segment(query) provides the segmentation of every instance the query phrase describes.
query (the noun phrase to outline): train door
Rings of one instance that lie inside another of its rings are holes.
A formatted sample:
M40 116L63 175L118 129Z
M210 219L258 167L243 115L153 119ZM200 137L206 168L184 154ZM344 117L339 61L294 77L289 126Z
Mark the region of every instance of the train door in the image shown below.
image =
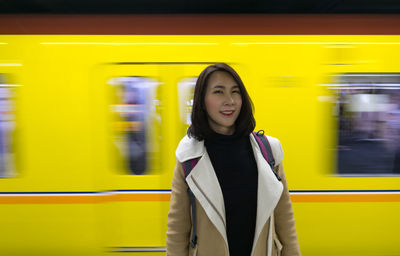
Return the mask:
M175 156L175 149L181 138L186 134L186 130L190 123L190 115L193 98L194 87L197 77L208 64L164 63L121 63L119 64L107 64L100 69L102 79L97 81L105 86L95 99L94 105L99 107L93 109L96 119L105 125L101 133L95 131L94 149L97 155L95 167L102 174L95 178L99 190L104 191L106 200L103 204L99 204L101 244L110 252L136 252L145 255L155 255L165 253L165 244L172 172L176 163Z

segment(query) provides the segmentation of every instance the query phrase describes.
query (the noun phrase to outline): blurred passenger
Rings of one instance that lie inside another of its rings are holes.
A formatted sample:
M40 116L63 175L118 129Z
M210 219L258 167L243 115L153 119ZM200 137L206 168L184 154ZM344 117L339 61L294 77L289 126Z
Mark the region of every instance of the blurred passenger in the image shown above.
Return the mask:
M129 106L129 110L125 117L128 123L126 137L127 135L128 151L128 156L129 170L136 174L143 174L146 170L146 145L144 121L144 105L140 102L138 90L137 88L128 88L126 92L125 98L126 100L125 104Z
M129 80L117 85L115 93L116 99L114 108L118 115L116 119L116 131L114 140L118 149L119 149L121 155L125 161L126 168L133 174L139 175L146 172L147 164L146 166L147 156L146 138L145 127L145 111L146 111L144 102L140 94L142 88L136 86L141 82L136 80L132 81Z
M12 164L11 137L12 132L14 124L14 119L12 111L12 101L11 97L12 93L10 88L0 88L0 177L10 177L12 174L11 166Z
M206 256L244 256L249 255L260 256L273 255L296 256L300 253L292 207L282 163L283 153L279 140L268 136L275 162L272 170L265 159L256 141L258 136L252 134L255 124L251 100L238 74L229 66L223 63L218 63L203 70L196 82L191 120L192 122L185 137L181 141L176 151L177 164L173 175L171 201L168 219L167 242L167 256L185 256L189 255Z

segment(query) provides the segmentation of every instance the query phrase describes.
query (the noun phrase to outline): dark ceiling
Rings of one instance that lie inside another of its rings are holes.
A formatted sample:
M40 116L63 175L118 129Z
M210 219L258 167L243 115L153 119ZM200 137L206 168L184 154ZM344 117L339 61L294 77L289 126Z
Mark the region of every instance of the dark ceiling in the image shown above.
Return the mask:
M0 13L17 14L17 13L26 14L115 14L157 14L200 13L304 13L328 13L354 13L358 14L365 13L381 14L388 13L400 13L400 0L292 0L196 0L198 1L190 0L0 0Z

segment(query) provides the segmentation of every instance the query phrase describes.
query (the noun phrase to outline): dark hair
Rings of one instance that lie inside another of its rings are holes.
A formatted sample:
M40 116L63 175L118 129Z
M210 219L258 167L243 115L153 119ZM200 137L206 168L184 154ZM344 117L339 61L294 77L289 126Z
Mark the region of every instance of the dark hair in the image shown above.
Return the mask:
M235 122L235 134L241 136L247 136L255 129L255 120L253 114L254 106L249 96L241 79L235 70L225 63L217 63L207 67L202 71L197 80L194 92L194 98L191 119L192 123L187 132L187 135L201 141L210 137L214 132L209 125L208 120L208 116L205 105L205 96L209 78L211 74L217 71L221 71L229 73L237 83L239 87L242 99L242 106L238 117Z

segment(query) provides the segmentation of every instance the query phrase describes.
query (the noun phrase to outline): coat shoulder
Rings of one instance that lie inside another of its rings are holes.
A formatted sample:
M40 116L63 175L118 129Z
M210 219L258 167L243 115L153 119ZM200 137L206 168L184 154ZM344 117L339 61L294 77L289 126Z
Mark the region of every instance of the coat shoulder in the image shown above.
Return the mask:
M183 137L179 143L175 153L176 153L176 157L178 161L182 163L190 159L201 157L204 153L204 141L199 141L194 138L191 138L186 135L187 136Z
M277 166L282 163L284 156L283 150L280 142L279 139L271 136L266 135L271 147L273 156L274 156L275 162L275 166Z

